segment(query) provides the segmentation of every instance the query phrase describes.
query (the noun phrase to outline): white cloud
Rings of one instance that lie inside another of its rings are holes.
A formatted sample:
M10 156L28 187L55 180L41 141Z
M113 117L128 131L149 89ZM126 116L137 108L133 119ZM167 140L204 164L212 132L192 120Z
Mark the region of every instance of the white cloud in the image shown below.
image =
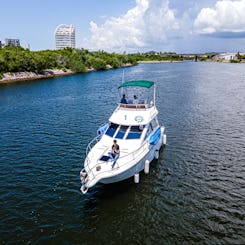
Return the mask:
M204 34L227 33L231 34L236 33L245 32L245 0L239 0L235 1L227 0L218 1L213 8L202 8L194 22L194 26L197 33Z
M108 19L100 26L91 20L90 25L91 37L87 39L83 40L82 47L94 50L119 51L133 51L139 48L150 48L157 47L151 44L163 43L171 33L179 28L179 24L175 17L174 11L169 8L169 0L136 0L136 6L128 11L125 15L118 17L112 17Z

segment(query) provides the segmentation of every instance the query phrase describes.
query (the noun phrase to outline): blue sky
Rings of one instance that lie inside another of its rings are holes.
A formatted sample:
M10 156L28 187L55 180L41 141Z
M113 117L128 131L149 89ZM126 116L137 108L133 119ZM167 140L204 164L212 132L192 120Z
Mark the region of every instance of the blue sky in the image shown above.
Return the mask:
M29 43L31 50L55 49L54 36L55 28L60 24L73 24L76 29L76 46L79 48L85 48L91 50L105 50L111 52L137 52L154 50L166 52L169 51L181 53L204 52L209 52L213 51L220 52L245 52L245 0L158 0L79 0L14 0L8 1L4 0L0 0L0 40L4 41L5 38L19 38L22 46L26 47Z

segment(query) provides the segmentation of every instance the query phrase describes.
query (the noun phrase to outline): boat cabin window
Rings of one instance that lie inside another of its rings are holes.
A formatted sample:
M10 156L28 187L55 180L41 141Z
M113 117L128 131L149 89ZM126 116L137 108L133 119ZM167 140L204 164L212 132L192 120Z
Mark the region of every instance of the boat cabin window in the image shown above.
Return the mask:
M141 126L131 126L131 127L126 139L139 139L141 136L142 132L144 128L144 125L139 125Z
M111 124L110 122L109 127L106 132L105 134L111 137L113 137L113 135L114 135L116 131L119 126L119 125L112 123Z
M119 130L115 138L122 139L123 139L126 132L128 128L128 126L121 125Z

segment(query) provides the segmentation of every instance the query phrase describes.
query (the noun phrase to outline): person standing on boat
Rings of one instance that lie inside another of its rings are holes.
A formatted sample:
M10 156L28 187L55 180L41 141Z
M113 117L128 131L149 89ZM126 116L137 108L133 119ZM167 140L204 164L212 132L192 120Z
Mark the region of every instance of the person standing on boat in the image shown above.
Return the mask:
M127 104L127 101L125 97L126 97L124 93L123 95L120 102L122 104Z
M138 104L139 103L138 99L136 95L134 95L133 104Z
M113 140L113 144L111 150L112 148L112 152L109 152L109 155L110 159L114 160L112 166L113 169L115 165L118 158L119 158L120 152L120 148L118 144L117 145L117 140Z

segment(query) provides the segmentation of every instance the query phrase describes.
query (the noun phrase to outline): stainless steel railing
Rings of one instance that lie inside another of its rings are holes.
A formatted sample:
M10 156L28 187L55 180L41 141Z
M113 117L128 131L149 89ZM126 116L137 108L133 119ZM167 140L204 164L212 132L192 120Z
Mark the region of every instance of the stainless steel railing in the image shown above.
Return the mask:
M86 158L89 152L98 141L99 143L99 141L101 137L99 134L98 136L97 136L92 140L90 142L87 146L86 151Z
M126 104L118 103L118 109L132 109L141 110L145 110L150 108L154 106L154 104Z

